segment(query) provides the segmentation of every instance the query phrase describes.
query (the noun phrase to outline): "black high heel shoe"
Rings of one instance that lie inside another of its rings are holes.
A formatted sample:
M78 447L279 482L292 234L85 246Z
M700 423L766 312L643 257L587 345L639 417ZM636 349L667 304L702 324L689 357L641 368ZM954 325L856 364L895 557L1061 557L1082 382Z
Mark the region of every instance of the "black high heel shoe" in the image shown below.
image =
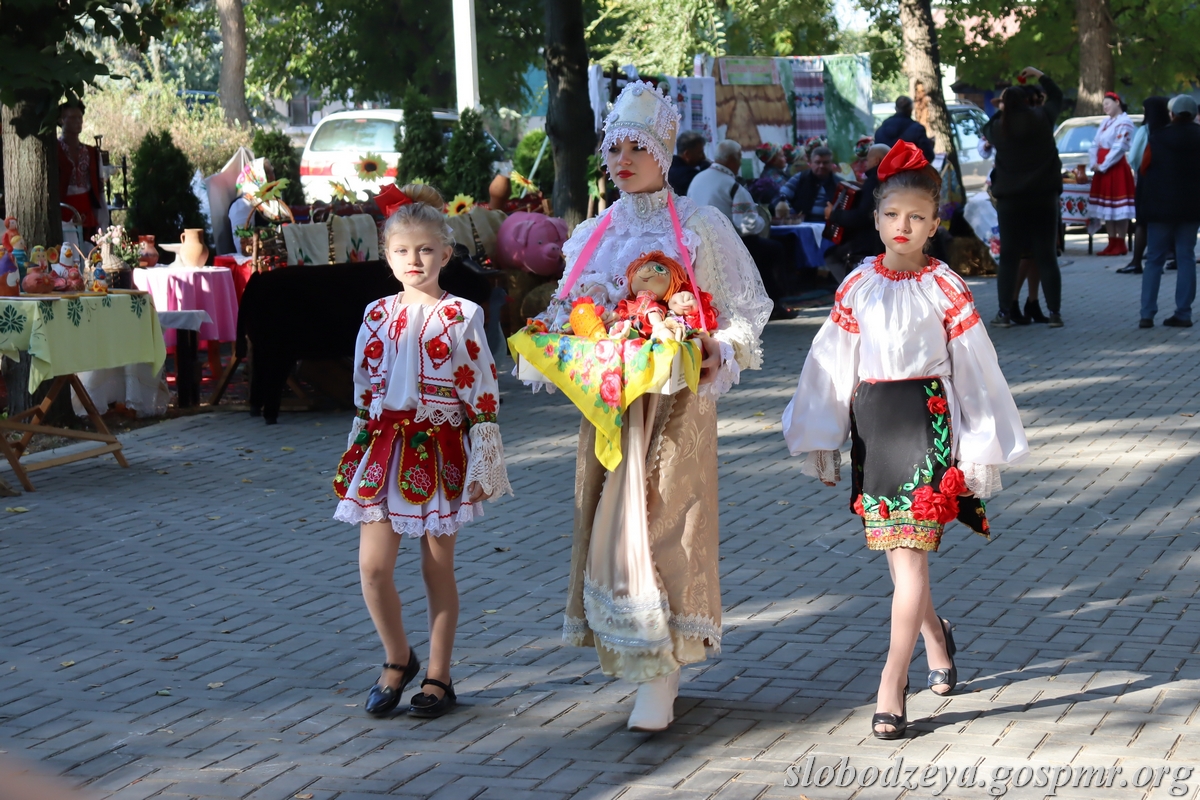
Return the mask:
M378 717L385 717L391 715L399 704L402 695L406 687L417 676L421 665L415 652L411 647L407 665L400 665L386 662L382 665L384 669L391 669L402 673L402 679L400 685L394 688L377 684L371 687L364 707L368 714Z
M881 713L874 714L871 721L873 735L878 739L887 740L895 740L901 738L905 735L908 725L907 718L907 696L910 686L907 679L903 694L901 714ZM880 731L876 729L876 725L889 725L894 728L890 731Z
M410 716L425 718L434 718L442 716L453 708L456 704L456 697L451 681L449 685L437 680L427 678L420 683L422 688L426 685L432 685L442 689L446 693L441 698L422 692L415 695L411 698L408 712Z
M939 619L943 630L947 653L951 660L951 666L947 669L935 669L930 671L928 675L928 686L932 691L935 686L943 685L948 686L947 692L941 693L933 692L941 697L952 693L957 683L957 670L953 660L956 650L951 627L949 621L944 619Z
M1034 323L1044 324L1049 321L1047 316L1041 310L1039 301L1033 297L1029 297L1024 307L1024 313L1026 318Z

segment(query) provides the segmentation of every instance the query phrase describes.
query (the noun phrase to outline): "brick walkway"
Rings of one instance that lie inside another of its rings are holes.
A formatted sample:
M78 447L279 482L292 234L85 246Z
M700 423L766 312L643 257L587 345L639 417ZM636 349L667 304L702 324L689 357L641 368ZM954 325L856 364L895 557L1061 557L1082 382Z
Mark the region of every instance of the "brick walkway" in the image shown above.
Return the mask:
M570 542L575 412L561 397L529 396L507 379L501 416L517 498L501 502L461 537L458 557L462 612L454 674L462 707L439 721L373 720L360 707L382 656L358 591L355 530L333 521L329 481L349 427L346 415L285 414L274 428L238 413L183 418L125 436L131 469L94 461L36 474L39 492L4 501L29 511L2 515L0 554L0 750L111 798L531 798L926 798L1043 797L1036 783L1081 782L1057 795L1094 798L1199 796L1200 769L1200 609L1193 608L1200 572L1191 555L1200 539L1197 454L1200 334L1185 329L1136 329L1138 281L1073 247L1064 271L1066 329L1033 327L992 332L1034 446L1031 460L1005 474L1006 492L989 505L997 535L990 544L954 526L931 564L938 610L955 622L963 690L946 699L926 691L921 650L912 666L914 736L892 744L869 737L873 697L885 648L890 584L883 556L865 551L843 487L831 490L803 477L785 451L777 422L824 310L767 327L767 370L753 374L721 404L722 583L725 601L724 653L685 671L674 729L656 737L625 732L631 688L601 676L591 651L562 647L559 634ZM424 608L415 547L405 544L397 571L414 644L425 657ZM995 314L994 282L973 281L985 319ZM902 770L862 789L864 767L886 769L902 757ZM1023 789L992 777L1006 766ZM1099 777L1065 767L1109 770Z

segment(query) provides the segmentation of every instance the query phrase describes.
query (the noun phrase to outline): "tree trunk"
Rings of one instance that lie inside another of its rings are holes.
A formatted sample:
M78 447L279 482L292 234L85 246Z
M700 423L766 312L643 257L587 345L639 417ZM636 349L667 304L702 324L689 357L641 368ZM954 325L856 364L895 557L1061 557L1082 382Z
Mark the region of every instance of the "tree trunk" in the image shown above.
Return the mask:
M245 98L245 79L247 56L246 24L242 0L216 0L223 46L218 90L220 102L227 121L247 124L252 120Z
M961 175L955 138L951 132L950 118L942 91L942 81L936 31L931 11L930 0L899 0L899 12L905 53L904 70L909 80L910 96L916 98L919 85L923 90L924 96L928 101L928 125L934 136L937 150L946 154L946 159L961 182Z
M3 140L4 178L4 191L7 214L16 217L27 250L37 243L47 247L62 243L57 142L53 132L21 138L16 134L12 121L23 115L38 116L32 103L24 103L14 108L4 107L0 110L0 129ZM11 416L32 406L33 399L27 390L30 355L22 352L20 363L4 359L3 371L8 397L8 411Z
M32 104L24 103L13 108L3 107L0 111L0 127L3 139L4 179L4 191L7 214L17 218L26 249L38 244L48 247L62 243L59 186L57 142L53 132L21 138L16 133L12 121L23 115L36 115Z
M584 21L582 0L545 0L546 40L545 52L548 95L546 130L552 144L555 173L553 205L555 215L565 219L569 230L585 218L588 204L587 167L588 158L595 150L596 139L587 83L588 56L584 36Z
M1103 114L1102 102L1105 92L1113 90L1115 79L1113 54L1111 49L1112 33L1112 22L1107 0L1076 0L1077 24L1079 35L1079 59L1080 67L1077 100L1074 113L1078 116Z

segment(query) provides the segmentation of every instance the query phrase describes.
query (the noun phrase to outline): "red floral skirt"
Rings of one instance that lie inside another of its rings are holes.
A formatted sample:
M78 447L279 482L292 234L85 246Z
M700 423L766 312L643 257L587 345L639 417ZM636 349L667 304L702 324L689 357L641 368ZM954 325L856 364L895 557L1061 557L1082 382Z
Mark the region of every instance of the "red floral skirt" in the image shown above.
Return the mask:
M335 518L351 523L390 520L396 532L414 535L455 533L461 523L482 515L482 507L463 502L468 452L464 426L415 419L415 413L384 410L380 419L370 421L341 459L333 481L334 492L340 502Z
M954 465L951 417L942 380L936 377L896 381L861 382L855 389L851 403L851 421L853 488L851 510L863 518L868 549L885 550L901 547L937 551L945 524L956 518L986 537L988 526L983 502L968 495L962 472Z
M1118 220L1133 219L1135 215L1135 182L1131 167L1126 159L1122 158L1106 172L1094 175L1091 185L1089 200L1089 217L1105 220ZM1098 151L1098 161L1102 163L1109 151L1103 148Z

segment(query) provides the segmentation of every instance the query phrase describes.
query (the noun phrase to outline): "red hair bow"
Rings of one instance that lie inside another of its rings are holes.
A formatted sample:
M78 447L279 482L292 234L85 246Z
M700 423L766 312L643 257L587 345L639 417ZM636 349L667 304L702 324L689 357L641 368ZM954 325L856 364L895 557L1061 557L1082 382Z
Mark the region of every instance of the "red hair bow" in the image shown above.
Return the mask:
M1104 97L1112 99L1120 104L1122 102L1122 98L1115 92L1109 91L1104 93Z
M924 168L930 164L919 147L907 141L900 141L893 145L879 165L877 172L878 178L881 183L901 171L919 170Z
M374 198L376 205L385 218L390 217L392 213L401 207L412 203L412 200L405 194L394 184L389 184Z

